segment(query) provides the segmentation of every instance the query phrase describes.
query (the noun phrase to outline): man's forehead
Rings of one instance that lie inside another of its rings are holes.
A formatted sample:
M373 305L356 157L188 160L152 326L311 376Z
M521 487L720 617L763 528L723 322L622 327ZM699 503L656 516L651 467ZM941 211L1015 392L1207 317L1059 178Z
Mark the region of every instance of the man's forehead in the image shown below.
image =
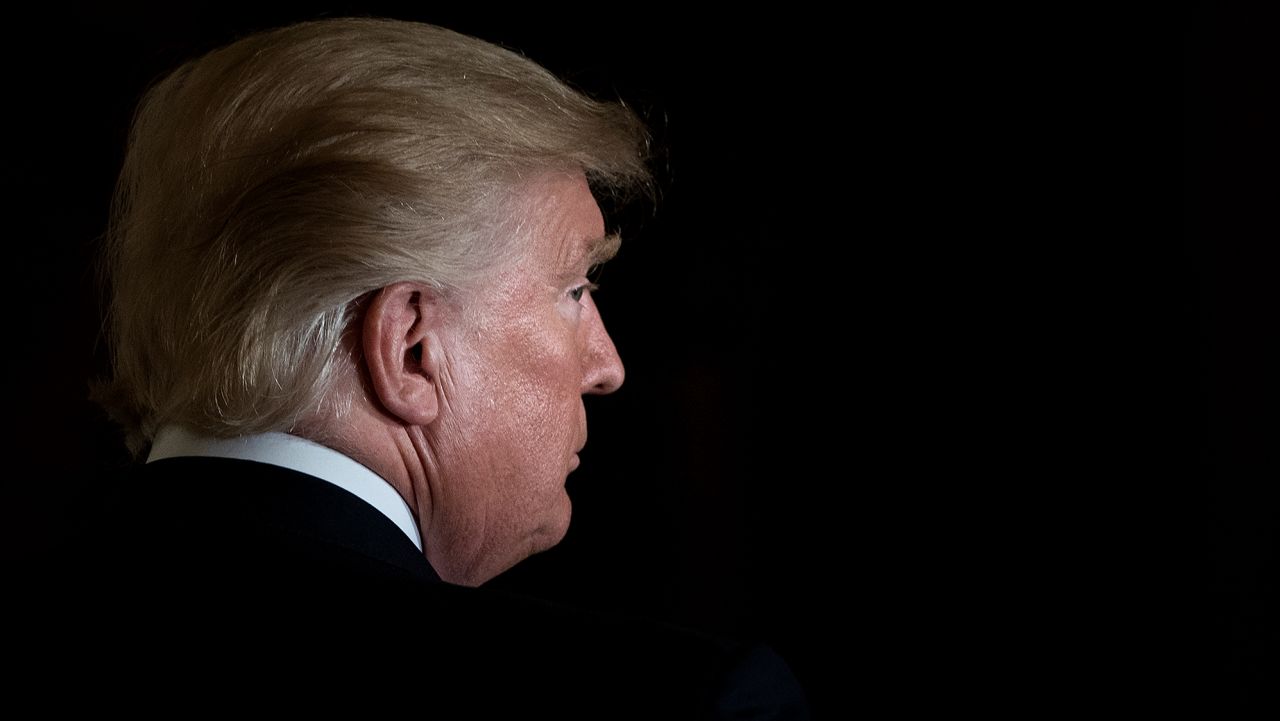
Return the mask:
M604 262L615 256L621 244L620 235L607 232L600 209L584 175L580 173L553 172L538 177L530 182L521 193L516 208L518 234L525 234L537 248L534 252L554 265L556 275L582 275L590 267Z

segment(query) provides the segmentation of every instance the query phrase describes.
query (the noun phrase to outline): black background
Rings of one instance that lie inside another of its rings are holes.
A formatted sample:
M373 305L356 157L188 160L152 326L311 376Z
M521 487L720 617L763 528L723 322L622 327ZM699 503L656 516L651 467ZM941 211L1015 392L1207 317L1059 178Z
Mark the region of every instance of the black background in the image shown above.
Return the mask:
M1066 682L1074 699L1096 686L1096 665L1126 664L1134 627L1156 625L1161 648L1187 657L1192 693L1204 668L1219 679L1207 698L1218 709L1266 699L1276 635L1276 304L1277 52L1267 18L1220 9L1183 12L1182 158L1177 158L1177 108L1156 79L1177 77L1176 45L1120 30L1114 18L981 16L969 11L836 18L804 11L708 15L649 7L496 12L389 3L280 3L267 8L196 2L177 8L61 6L16 17L5 46L8 216L6 298L9 443L40 472L15 474L5 486L0 541L7 561L33 559L70 529L97 470L126 462L113 431L86 399L88 379L104 370L92 267L131 112L143 86L178 62L253 30L324 15L373 14L432 22L519 50L596 97L622 97L646 119L658 143L659 204L622 216L622 254L605 268L597 301L628 370L621 392L587 401L592 440L569 484L575 520L565 541L492 582L586 606L632 612L771 643L794 667L820 712L882 699L910 706L1011 700L1023 691ZM1208 615L1208 654L1199 654L1193 630ZM1155 619L1177 606L1176 633Z
M1207 656L1216 681L1211 699L1214 708L1275 708L1277 656L1280 640L1280 563L1276 535L1280 494L1277 375L1280 370L1279 293L1280 191L1280 97L1277 82L1280 54L1272 33L1279 19L1272 13L1217 6L1188 12L1184 51L1184 157L1185 236L1194 279L1200 393L1196 395L1196 431L1204 433L1200 468L1205 472L1199 508L1207 510L1206 570L1209 574L1210 652Z
M76 6L30 11L14 24L6 55L12 144L3 167L15 216L8 298L12 339L8 373L15 419L8 440L36 472L18 474L6 485L1 545L12 563L35 559L79 526L98 471L129 462L112 427L87 400L88 383L105 370L95 259L131 112L144 86L179 62L257 29L320 16L381 15L432 22L516 49L594 96L623 99L645 118L656 139L660 200L617 217L626 239L620 256L604 269L597 301L628 370L621 392L588 400L591 441L569 483L575 513L569 536L556 548L529 560L491 583L589 607L641 614L727 635L767 640L790 663L821 713L844 685L844 648L833 640L847 604L831 598L867 561L843 556L836 541L859 526L853 517L819 512L855 494L869 468L848 464L865 422L852 420L847 403L862 324L818 300L852 278L832 276L833 259L854 247L851 219L826 222L832 206L814 201L815 171L845 148L821 130L839 119L828 86L815 78L831 71L827 48L808 48L804 22L740 16L703 19L641 10L489 12L389 3L274 3L261 7L195 2L176 7Z

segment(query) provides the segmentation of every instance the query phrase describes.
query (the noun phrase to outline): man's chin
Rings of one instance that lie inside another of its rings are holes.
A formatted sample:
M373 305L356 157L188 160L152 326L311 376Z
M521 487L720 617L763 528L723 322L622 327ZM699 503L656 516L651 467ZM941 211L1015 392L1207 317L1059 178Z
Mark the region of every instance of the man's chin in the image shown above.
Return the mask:
M559 503L553 514L553 520L544 527L544 532L539 540L541 542L534 552L536 553L547 550L559 544L566 536L569 528L572 514L572 502L567 493L562 490Z
M528 557L549 550L563 541L568 531L572 514L572 503L567 493L562 490L554 507L546 515L546 521L538 528L536 533L530 540Z

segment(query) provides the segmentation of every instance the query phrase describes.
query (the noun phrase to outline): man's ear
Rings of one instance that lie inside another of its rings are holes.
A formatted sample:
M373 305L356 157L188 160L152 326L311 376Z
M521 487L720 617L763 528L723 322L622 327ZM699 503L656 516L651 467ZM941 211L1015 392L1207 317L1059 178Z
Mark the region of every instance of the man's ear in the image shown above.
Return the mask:
M407 425L428 425L438 414L438 369L433 367L434 359L441 356L429 346L437 342L442 308L436 291L425 285L411 282L401 282L386 287L374 294L363 320L363 351L373 391L386 411L402 420Z

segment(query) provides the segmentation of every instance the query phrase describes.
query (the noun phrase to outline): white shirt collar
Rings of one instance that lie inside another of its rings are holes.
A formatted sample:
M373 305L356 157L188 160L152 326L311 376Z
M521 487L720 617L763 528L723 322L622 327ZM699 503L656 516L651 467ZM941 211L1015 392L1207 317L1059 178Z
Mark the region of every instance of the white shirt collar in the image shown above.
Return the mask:
M421 551L422 545L419 530L409 507L400 494L384 479L362 464L330 448L291 434L273 432L226 439L203 435L184 427L170 425L162 427L155 437L147 462L175 457L192 456L229 458L262 462L294 470L329 482L357 496L378 510L399 527Z

